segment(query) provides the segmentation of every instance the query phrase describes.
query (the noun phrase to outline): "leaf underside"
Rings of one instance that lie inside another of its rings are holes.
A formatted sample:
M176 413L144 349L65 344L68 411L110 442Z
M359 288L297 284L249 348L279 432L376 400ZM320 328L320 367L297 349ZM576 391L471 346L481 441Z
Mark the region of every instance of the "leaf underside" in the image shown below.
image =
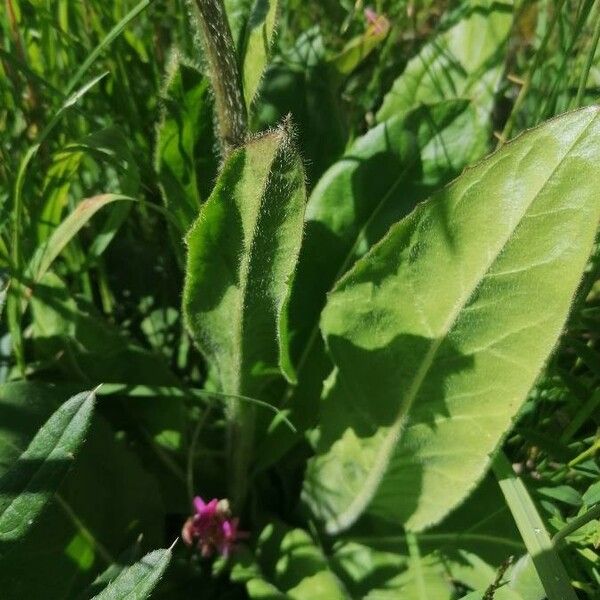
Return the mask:
M419 532L436 523L467 496L489 467L490 456L501 442L559 336L596 234L600 206L597 201L600 121L597 108L589 108L563 116L525 134L468 171L405 218L346 275L330 295L322 317L322 331L336 368L326 385L318 455L307 468L304 497L332 534L349 527L365 510Z

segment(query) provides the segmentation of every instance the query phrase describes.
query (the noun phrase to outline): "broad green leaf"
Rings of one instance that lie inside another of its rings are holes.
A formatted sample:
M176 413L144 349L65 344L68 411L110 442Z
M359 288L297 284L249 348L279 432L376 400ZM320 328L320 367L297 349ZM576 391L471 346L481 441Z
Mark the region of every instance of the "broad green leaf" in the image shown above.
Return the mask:
M341 276L375 243L383 237L391 225L409 213L415 205L458 175L470 160L470 153L454 127L469 107L466 100L453 100L428 107L423 106L378 125L356 141L341 159L324 174L311 194L307 206L305 233L287 310L292 336L291 358L298 373L298 385L290 391L284 408L291 408L293 421L301 429L315 425L323 380L331 369L318 328L320 314L325 304L327 293ZM263 464L275 461L289 446L291 439L288 432L279 427L263 441Z
M378 125L356 141L341 158L322 177L311 194L306 208L306 233L293 286L292 307L295 313L291 317L298 345L303 348L325 304L325 295L339 278L385 234L391 225L411 212L414 206L460 173L469 162L469 157L460 146L461 141L446 133L469 106L466 100L454 100L429 107L422 106Z
M144 600L148 598L164 573L171 559L171 551L166 548L149 553L136 563L126 567L99 593L92 597L96 600Z
M105 206L113 202L126 200L131 201L131 197L115 194L103 194L82 200L75 209L53 232L46 244L40 247L32 259L27 271L35 281L39 281L49 269L54 261L67 245L98 211Z
M438 526L417 535L413 534L419 549L419 569L423 576L423 586L430 598L447 598L451 591L448 586L448 580L471 589L485 589L494 582L498 568L511 556L525 551L525 547L494 478L487 476L465 503ZM394 591L399 597L419 598L419 594L410 595L406 589L414 588L417 556L409 556L408 533L401 527L376 518L364 518L346 535L335 541L329 563L354 598L366 597L369 592L374 599L382 592L384 597L390 597ZM498 600L516 600L514 596L498 593Z
M246 25L246 44L242 70L244 97L247 107L250 107L258 92L261 81L269 59L276 32L277 19L279 8L279 0L255 0Z
M154 161L165 206L179 228L170 227L177 253L184 262L183 237L197 216L202 202L208 198L216 176L217 160L215 153L216 143L213 124L213 106L209 81L199 70L176 53L169 66L166 83L161 93L163 105L160 122L157 129L157 138Z
M285 326L282 311L300 247L305 201L303 168L286 131L282 128L255 139L234 152L225 164L210 198L201 209L200 215L187 236L188 258L183 301L184 316L194 340L218 373L221 389L227 393L259 397L265 382L285 368L289 361L283 352L287 347Z
M513 0L478 0L465 4L454 12L442 31L423 47L417 56L410 60L405 69L384 99L383 104L376 117L381 122L400 112L406 111L423 103L429 104L455 98L468 98L471 102L469 112L461 126L464 139L468 139L480 153L484 153L488 147L491 128L490 119L494 97L502 74L505 49L513 19Z
M433 554L422 557L418 566L407 556L377 550L351 542L336 543L330 562L332 567L345 584L353 598L385 599L400 598L421 598L417 585L420 577L428 598L432 600L450 600L452 596L452 587L449 582L449 575L446 565L439 555Z
M490 465L490 455L497 449L558 338L595 238L600 208L596 196L600 173L596 167L600 153L595 141L600 131L598 108L589 108L562 116L526 134L465 173L395 226L336 286L322 315L322 330L336 367L328 381L322 413L318 456L310 462L306 477L304 497L332 534L347 528L366 510L418 532L438 522L470 493Z
M8 472L0 480L0 542L8 542L20 539L33 524L64 478L85 438L91 420L95 398L94 392L82 392L72 398L59 408L37 433L27 448Z
M411 60L386 97L378 114L378 120L385 120L397 111L406 110L422 102L429 103L459 97L473 98L482 104L488 104L496 89L501 74L504 47L513 21L513 0L475 0L456 11L443 31L422 48L418 55Z
M393 600L399 598L409 598L417 600L450 600L454 597L452 587L445 572L444 565L436 555L420 558L418 565L410 562L408 568L387 583L388 588L373 590L365 596L365 600Z
M347 600L348 596L333 575L325 571L323 571L304 579L295 587L287 591L287 597L293 600Z

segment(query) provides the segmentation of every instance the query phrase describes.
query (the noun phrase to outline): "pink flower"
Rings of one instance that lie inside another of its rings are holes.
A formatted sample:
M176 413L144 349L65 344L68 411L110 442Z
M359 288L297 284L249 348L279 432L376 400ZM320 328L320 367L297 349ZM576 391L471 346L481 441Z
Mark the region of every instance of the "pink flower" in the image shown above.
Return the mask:
M204 557L211 557L215 551L227 557L235 547L237 541L246 536L245 532L239 532L238 527L239 519L231 516L229 502L225 499L221 500L213 499L206 504L201 497L197 496L193 501L195 514L187 519L182 529L182 538L188 546L195 545Z

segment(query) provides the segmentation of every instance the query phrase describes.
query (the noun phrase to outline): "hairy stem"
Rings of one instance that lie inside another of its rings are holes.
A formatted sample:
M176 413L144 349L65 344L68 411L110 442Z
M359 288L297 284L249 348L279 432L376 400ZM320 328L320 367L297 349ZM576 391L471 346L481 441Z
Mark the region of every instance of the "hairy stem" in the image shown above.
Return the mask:
M219 135L225 155L232 149L244 143L246 136L246 112L241 87L241 80L236 59L234 43L222 0L192 0L206 55L214 93Z

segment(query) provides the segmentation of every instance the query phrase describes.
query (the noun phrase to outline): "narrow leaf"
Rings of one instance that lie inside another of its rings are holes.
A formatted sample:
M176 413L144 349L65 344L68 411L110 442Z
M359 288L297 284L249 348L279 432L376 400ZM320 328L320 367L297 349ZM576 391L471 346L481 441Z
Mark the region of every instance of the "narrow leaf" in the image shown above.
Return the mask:
M121 570L117 577L112 581L100 592L93 597L94 600L146 600L158 583L169 564L171 557L171 549L160 549L146 555L139 561Z
M549 600L576 600L577 597L570 583L569 578L558 554L549 536L545 526L524 484L514 473L510 464L501 452L494 461L494 470L500 487L537 571Z
M244 97L247 107L249 108L257 93L265 69L268 63L272 45L275 37L279 0L255 0L254 4L247 23L246 40L246 48L243 65L243 79Z
M198 69L179 55L175 55L168 68L167 80L161 93L163 105L160 122L157 131L157 140L155 154L155 168L158 174L164 204L178 225L177 229L171 228L171 232L183 265L184 253L182 238L197 217L202 202L208 198L216 177L217 161L215 155L216 141L213 124L214 118L210 82Z
M95 397L94 392L82 392L72 398L59 408L38 432L24 452L9 471L0 480L0 541L12 541L21 538L41 512L65 476L74 459L75 454L83 442L91 420Z
M82 200L71 214L58 226L50 237L46 245L42 246L34 256L29 266L29 272L36 282L41 280L52 264L66 246L99 210L112 202L125 200L132 201L131 197L115 194L102 194Z
M597 108L587 108L556 119L524 135L467 172L404 219L345 276L331 294L322 318L322 330L337 368L327 383L318 453L307 471L305 497L332 534L348 527L366 510L419 532L436 523L467 496L489 467L491 455L501 442L557 340L593 244L600 212L597 200L600 120Z

